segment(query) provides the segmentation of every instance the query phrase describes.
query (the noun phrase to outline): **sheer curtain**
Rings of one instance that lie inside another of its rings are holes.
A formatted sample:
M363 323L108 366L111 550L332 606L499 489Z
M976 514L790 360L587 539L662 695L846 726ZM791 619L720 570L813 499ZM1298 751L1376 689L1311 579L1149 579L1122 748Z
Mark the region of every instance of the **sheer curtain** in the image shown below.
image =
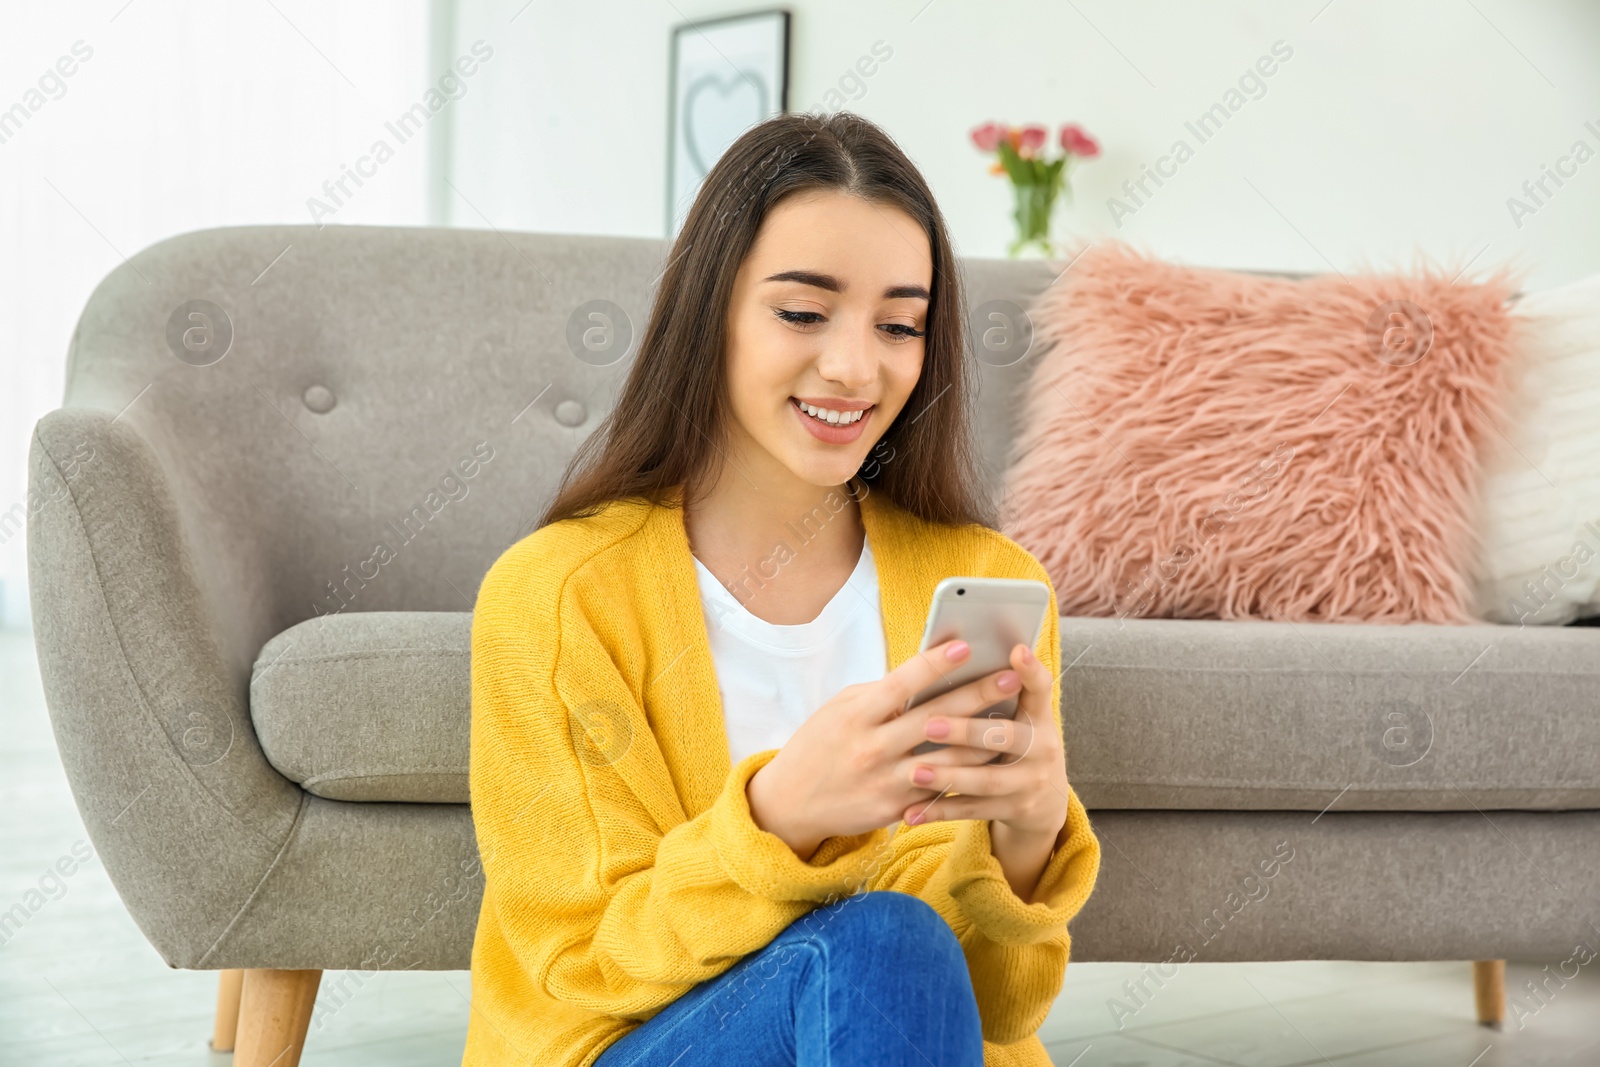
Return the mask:
M169 235L215 226L270 223L424 225L429 222L430 174L438 146L419 136L406 143L330 217L314 220L307 203L385 134L384 124L417 102L434 82L429 0L345 0L337 5L300 0L113 0L98 4L16 4L0 9L0 313L0 607L5 625L26 625L26 460L33 424L62 401L66 350L78 315L96 284L125 258Z

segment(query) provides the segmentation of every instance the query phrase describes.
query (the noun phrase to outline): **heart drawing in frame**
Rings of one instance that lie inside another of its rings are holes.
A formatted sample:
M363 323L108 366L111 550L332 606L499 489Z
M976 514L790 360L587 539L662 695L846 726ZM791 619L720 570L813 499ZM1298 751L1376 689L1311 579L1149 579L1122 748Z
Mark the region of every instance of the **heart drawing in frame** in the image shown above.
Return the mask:
M769 89L760 74L746 69L723 76L708 73L696 78L686 90L683 105L684 147L698 177L704 177L725 147L747 128L763 120L768 114Z

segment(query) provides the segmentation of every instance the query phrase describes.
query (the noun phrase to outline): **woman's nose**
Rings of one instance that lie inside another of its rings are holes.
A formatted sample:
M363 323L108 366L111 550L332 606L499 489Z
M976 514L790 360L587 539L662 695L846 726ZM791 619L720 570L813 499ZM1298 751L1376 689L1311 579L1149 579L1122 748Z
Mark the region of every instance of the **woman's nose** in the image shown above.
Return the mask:
M818 361L818 371L826 378L852 388L860 387L870 383L876 375L876 356L870 348L871 335L861 330L848 330L840 332L829 338Z

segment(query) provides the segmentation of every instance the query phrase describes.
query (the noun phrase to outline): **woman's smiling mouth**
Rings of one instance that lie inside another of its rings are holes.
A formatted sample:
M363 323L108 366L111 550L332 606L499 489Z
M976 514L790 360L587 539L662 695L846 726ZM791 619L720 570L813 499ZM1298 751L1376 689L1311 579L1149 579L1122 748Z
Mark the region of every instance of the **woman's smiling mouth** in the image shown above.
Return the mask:
M790 397L790 406L810 434L818 440L831 444L846 444L859 439L876 406L866 401L853 401L820 397L806 398Z

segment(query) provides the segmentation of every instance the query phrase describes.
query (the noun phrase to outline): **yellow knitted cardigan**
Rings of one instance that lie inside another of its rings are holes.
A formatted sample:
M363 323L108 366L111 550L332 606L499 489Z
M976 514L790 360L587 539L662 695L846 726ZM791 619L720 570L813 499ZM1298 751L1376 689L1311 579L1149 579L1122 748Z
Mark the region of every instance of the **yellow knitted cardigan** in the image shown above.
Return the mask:
M494 564L481 584L471 629L470 795L485 886L471 962L472 1002L463 1067L588 1067L606 1047L700 982L716 977L809 911L861 889L902 891L925 900L947 920L964 948L982 1022L986 1067L1050 1063L1036 1032L1060 987L1069 953L1068 921L1081 909L1098 875L1099 847L1077 795L1069 791L1069 817L1030 903L1013 894L991 849L986 821L941 822L827 839L807 862L751 820L744 785L777 751L759 752L730 767L720 697L681 507L681 485L656 504L636 497L612 502L596 515L549 524L515 543ZM860 511L879 574L882 617L891 667L916 653L935 584L950 575L1049 579L1033 555L994 529L926 523L875 491L865 492ZM1059 729L1060 651L1054 589L1036 655L1058 676L1051 692Z

